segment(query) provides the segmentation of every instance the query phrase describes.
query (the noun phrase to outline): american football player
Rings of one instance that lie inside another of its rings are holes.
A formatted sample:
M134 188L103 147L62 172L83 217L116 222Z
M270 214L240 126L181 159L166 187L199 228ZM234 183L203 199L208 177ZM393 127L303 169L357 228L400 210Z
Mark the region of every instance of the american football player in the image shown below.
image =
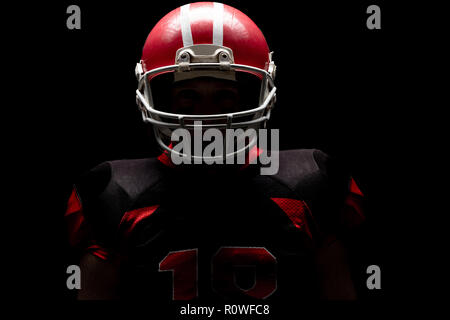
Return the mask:
M323 152L316 149L276 151L280 166L274 175L261 175L256 158L267 152L254 144L253 137L247 137L243 148L214 155L221 159L244 154L245 164L174 164L172 156L181 154L174 149L173 132L183 127L190 132L196 128L195 121L201 121L204 128L212 128L222 132L227 129L264 129L276 100L275 74L276 67L263 34L250 18L235 8L216 2L198 2L184 5L170 12L155 25L148 36L135 71L138 81L136 100L144 121L152 125L156 139L163 152L156 158L107 161L90 170L75 183L65 214L71 244L83 251L80 264L82 281L78 299L148 299L154 303L171 300L218 301L226 299L247 300L276 300L291 296L308 299L356 299L356 292L349 267L346 248L341 236L364 220L361 206L363 195L350 174Z

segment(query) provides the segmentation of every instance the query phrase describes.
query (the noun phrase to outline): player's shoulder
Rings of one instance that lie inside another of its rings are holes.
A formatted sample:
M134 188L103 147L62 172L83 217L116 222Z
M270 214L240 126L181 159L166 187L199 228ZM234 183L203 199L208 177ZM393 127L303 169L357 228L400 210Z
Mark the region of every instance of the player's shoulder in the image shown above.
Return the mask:
M116 198L118 197L131 201L144 191L159 181L163 175L163 171L160 164L156 158L143 158L141 159L130 159L106 161L101 163L82 174L76 182L75 186L82 199Z
M319 149L302 149L298 150L293 150L281 151L279 157L279 169L278 174L273 177L288 186L299 196L306 201L309 207L313 212L315 220L321 231L325 234L336 234L348 231L359 225L364 221L363 198L363 194L352 177L348 164L344 162L341 158L335 156L331 156Z
M318 179L327 177L330 167L332 167L333 160L328 154L318 149L293 149L291 150L283 150L279 152L279 169L277 175L280 178L284 180L289 184L298 184L299 181L306 179L314 178Z
M157 158L145 158L141 159L114 160L109 162L111 169L111 178L114 183L118 185L131 196L135 196L144 190L158 182L164 174L163 167Z
M292 149L290 150L283 150L279 152L280 170L283 173L295 171L299 173L302 172L306 174L326 170L326 164L329 159L329 155L322 151L318 149Z
M76 197L78 207L81 208L83 221L85 220L97 244L104 246L113 246L115 240L117 229L121 222L124 215L140 196L159 182L163 174L163 168L156 158L146 158L144 159L121 160L107 161L103 162L82 174L75 183L73 193Z
M293 189L300 193L307 199L312 199L324 189L328 188L332 185L346 182L349 176L346 166L342 162L319 149L293 149L291 150L284 150L279 152L279 171L274 177Z

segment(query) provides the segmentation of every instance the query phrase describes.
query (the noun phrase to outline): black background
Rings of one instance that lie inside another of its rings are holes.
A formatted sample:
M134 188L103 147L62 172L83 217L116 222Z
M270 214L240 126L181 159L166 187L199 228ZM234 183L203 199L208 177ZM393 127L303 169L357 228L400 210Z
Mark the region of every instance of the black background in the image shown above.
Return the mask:
M398 181L403 179L403 171L408 165L408 155L412 153L405 141L408 134L404 126L410 107L402 101L401 81L410 59L403 47L413 31L400 19L406 15L403 6L396 7L383 1L316 1L298 2L282 1L267 2L241 1L223 1L249 15L264 33L277 65L277 104L272 116L271 127L280 129L281 149L304 148L318 148L348 163L367 200L367 223L356 247L361 265L378 264L382 271L382 291L362 291L361 299L373 304L400 298L408 291L400 285L401 257L408 242L393 225L393 220L404 213L399 202ZM32 233L39 249L28 260L39 260L43 271L39 278L41 284L30 291L35 299L71 300L74 296L65 287L66 266L77 262L68 252L63 215L72 184L81 173L106 160L147 157L157 155L156 143L143 123L135 102L136 81L134 69L149 31L162 16L185 1L129 1L118 3L103 1L62 1L57 4L43 4L23 10L36 18L37 12L42 14L27 32L28 50L38 53L31 58L27 51L22 64L34 66L36 73L30 83L39 88L37 96L40 104L38 119L30 128L35 137L26 142L28 152L41 176L27 188L39 193L38 219L42 229ZM366 29L366 7L371 4L380 5L382 12L382 30ZM66 25L66 7L75 3L81 7L81 30L67 30ZM365 270L358 270L361 276L358 285L363 287L366 278ZM23 161L30 166L30 156Z

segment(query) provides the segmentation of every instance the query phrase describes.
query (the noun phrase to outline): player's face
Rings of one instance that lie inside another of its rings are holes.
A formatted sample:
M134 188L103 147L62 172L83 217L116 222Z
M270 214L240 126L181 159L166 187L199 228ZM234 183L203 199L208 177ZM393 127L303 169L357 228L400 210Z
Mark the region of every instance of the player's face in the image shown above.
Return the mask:
M186 80L174 85L171 94L170 112L174 113L194 115L230 113L239 111L240 97L237 85L232 81L210 78L195 78L197 79Z

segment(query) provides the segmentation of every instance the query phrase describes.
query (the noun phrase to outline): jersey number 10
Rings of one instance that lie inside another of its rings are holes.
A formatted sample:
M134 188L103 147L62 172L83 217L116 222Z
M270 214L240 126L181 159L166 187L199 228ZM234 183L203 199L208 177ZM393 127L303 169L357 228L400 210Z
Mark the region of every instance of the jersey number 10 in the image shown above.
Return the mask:
M221 247L212 258L211 278L213 290L227 297L234 297L244 295L259 299L264 299L271 295L277 288L276 273L276 259L266 248L256 247ZM190 249L188 250L174 251L169 253L159 264L159 271L171 271L173 278L173 300L188 300L196 298L198 294L197 280L198 276L198 249ZM236 267L249 266L254 268L254 283L252 287L248 289L241 288L235 281L235 273Z

